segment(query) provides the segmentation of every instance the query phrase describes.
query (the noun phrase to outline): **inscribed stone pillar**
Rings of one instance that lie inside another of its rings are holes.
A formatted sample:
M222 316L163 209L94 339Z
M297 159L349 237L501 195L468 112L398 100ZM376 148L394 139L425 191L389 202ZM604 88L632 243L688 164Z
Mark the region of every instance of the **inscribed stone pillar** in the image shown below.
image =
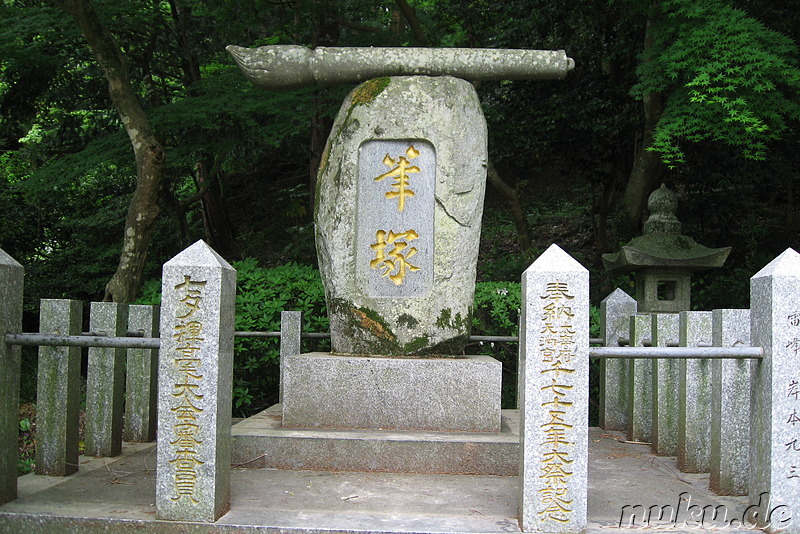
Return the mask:
M680 359L679 384L679 413L677 463L679 469L684 472L697 473L709 472L710 460L710 438L712 391L711 376L711 361L707 359ZM701 345L710 345L712 341L712 311L685 311L680 313L680 347L696 347Z
M22 313L24 268L15 260L0 248L0 337L0 391L0 505L17 498L17 471L18 463L19 395L21 355L19 346L12 346L5 343L5 335L9 333L20 333L22 326Z
M652 448L656 455L673 456L677 455L679 405L678 396L680 362L673 358L660 358L653 361L653 425ZM653 314L652 323L652 346L665 347L670 343L678 343L679 337L679 315L672 313Z
M605 358L601 360L600 383L600 391L599 426L607 430L619 430L623 431L627 429L627 405L629 360L619 358ZM630 317L636 313L637 308L636 300L618 288L602 301L600 307L600 324L601 334L605 341L605 346L613 347L618 346L618 338L630 338Z
M628 390L627 435L629 440L646 442L650 442L652 437L653 419L653 359L648 359L629 359ZM639 313L630 318L630 347L640 347L644 345L644 341L651 339L652 319L651 314Z
M315 219L317 251L330 319L333 352L392 355L459 354L468 339L485 184L487 157L486 125L474 87L464 80L448 77L411 76L373 79L359 86L345 99L322 158L318 182Z
M751 415L750 485L749 489L750 501L755 504L766 495L772 515L768 518L766 513L761 516L761 522L770 521L769 532L780 530L786 534L800 533L800 300L800 255L792 249L788 249L751 278L751 343L764 348L764 358L753 367Z
M525 532L545 532L560 533L585 531L587 525L588 439L588 332L589 321L588 271L556 245L552 245L523 273L520 339L520 456L521 495L520 500L520 527Z
M125 348L91 347L88 352L85 446L85 454L90 456L107 457L120 455L122 446L126 353ZM126 335L128 322L128 304L107 302L92 302L90 310L90 330L103 336L122 337Z
M127 353L125 437L128 442L149 442L156 439L158 349L128 348ZM146 338L159 337L159 306L131 305L129 309L129 318L128 329L132 332L139 332Z
M39 351L37 385L37 423L35 472L39 475L65 476L78 471L79 449L79 413L81 398L80 369L81 365L81 347L58 347L40 346ZM39 332L60 335L81 335L83 301L60 299L41 299L40 304Z
M751 417L750 417L751 360L737 359L721 359L712 361L712 391L710 451L710 488L718 494L727 495L747 495L748 485ZM750 347L750 309L717 309L712 311L713 333L713 345L719 347Z
M236 276L235 270L202 241L198 241L164 264L162 278L161 343L159 351L159 393L156 500L157 519L182 521L213 522L229 510L230 503L230 470L232 370Z

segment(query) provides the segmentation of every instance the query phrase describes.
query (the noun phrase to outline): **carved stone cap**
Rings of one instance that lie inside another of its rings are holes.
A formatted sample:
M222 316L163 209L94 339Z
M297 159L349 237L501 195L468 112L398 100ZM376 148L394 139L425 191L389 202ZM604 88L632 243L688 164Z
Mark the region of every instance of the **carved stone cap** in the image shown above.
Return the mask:
M730 247L713 249L699 244L690 237L681 234L681 224L675 215L678 204L676 195L663 184L660 188L653 192L648 199L648 208L651 213L644 226L644 235L634 238L618 252L603 255L602 260L607 271L636 271L647 268L667 268L689 272L708 269L722 266L731 251Z
M682 225L675 215L678 205L677 196L662 183L661 187L651 193L648 199L648 208L650 215L644 225L644 234L664 234L681 235Z

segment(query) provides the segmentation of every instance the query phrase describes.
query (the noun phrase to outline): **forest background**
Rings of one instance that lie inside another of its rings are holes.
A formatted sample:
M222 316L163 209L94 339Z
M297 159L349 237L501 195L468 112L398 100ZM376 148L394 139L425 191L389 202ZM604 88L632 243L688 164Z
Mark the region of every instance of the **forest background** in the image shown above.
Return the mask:
M678 193L684 232L709 247L734 246L725 268L694 277L693 307L748 307L750 276L787 247L797 245L798 231L794 187L799 166L800 74L797 43L800 38L800 13L795 2L770 0L588 0L568 3L542 0L138 0L0 0L0 247L26 267L26 331L35 331L39 298L157 302L161 264L201 237L239 269L237 330L275 330L280 309L304 309L310 332L327 329L323 295L316 269L312 217L317 168L332 121L349 87L310 88L275 94L253 88L224 51L225 45L400 46L564 49L577 65L564 81L505 81L476 83L488 124L490 162L476 297L475 332L508 335L515 329L521 271L553 241L590 269L594 304L616 287L632 288L630 276L607 276L599 259L640 233L648 194L663 182ZM237 342L235 407L244 415L275 401L276 346L253 340ZM502 358L508 376L514 376L515 346L469 346ZM25 357L28 399L35 395L35 351Z

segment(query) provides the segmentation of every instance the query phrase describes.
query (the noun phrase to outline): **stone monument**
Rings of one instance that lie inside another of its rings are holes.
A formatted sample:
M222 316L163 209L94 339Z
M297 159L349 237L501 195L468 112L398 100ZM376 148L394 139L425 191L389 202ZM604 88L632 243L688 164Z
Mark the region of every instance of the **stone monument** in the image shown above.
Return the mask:
M499 79L563 78L574 64L563 51L385 48L319 48L312 50L296 46L277 46L248 49L232 46L227 48L253 84L271 90L364 81L347 96L334 124L321 161L315 203L316 245L331 326L332 353L292 355L285 360L283 371L283 426L499 432L501 363L486 356L460 356L469 336L487 162L486 125L476 92L467 79Z
M644 235L633 239L618 252L602 255L605 269L610 272L625 271L634 271L636 275L635 286L639 312L679 312L691 309L691 273L722 266L730 253L731 247L712 249L696 243L692 238L681 234L681 224L675 215L677 208L677 196L663 184L648 198L648 208L650 215L644 225Z

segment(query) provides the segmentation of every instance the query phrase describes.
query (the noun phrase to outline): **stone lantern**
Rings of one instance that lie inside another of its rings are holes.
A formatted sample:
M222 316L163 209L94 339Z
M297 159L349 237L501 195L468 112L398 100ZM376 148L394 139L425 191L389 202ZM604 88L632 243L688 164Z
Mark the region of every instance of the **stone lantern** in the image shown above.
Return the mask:
M605 254L601 257L607 272L630 271L635 272L636 301L640 312L676 312L689 310L691 305L691 273L723 266L730 252L730 247L712 249L696 243L692 238L681 234L681 224L675 215L677 208L677 199L674 193L663 184L660 188L652 193L648 200L649 217L644 225L644 235L634 238L618 252Z

